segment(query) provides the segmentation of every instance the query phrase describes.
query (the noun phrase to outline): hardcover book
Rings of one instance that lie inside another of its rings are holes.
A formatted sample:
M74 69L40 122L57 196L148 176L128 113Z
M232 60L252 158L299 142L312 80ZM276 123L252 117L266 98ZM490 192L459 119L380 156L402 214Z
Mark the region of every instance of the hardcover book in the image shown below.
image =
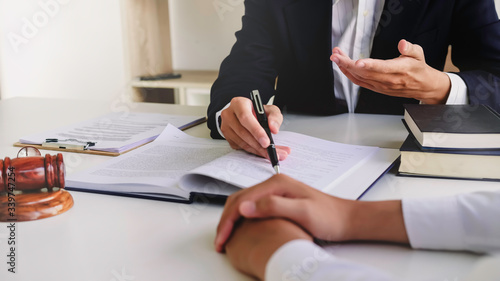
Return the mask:
M427 105L407 104L405 107L404 119L411 132L423 147L446 148L480 149L491 148L500 148L500 117L496 112L486 105Z
M401 156L401 161L398 174L403 175L450 178L463 179L490 180L500 180L500 149L490 149L492 150L480 149L469 150L461 149L431 149L421 147L418 141L410 134L400 148Z

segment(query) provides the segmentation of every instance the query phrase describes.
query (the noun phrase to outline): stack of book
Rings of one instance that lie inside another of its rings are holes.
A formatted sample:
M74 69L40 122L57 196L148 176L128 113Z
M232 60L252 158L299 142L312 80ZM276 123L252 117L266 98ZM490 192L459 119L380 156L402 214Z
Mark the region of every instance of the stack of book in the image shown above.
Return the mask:
M410 134L400 148L401 156L401 162L399 170L399 175L486 180L500 180L500 118L499 114L486 105L405 105L404 122Z

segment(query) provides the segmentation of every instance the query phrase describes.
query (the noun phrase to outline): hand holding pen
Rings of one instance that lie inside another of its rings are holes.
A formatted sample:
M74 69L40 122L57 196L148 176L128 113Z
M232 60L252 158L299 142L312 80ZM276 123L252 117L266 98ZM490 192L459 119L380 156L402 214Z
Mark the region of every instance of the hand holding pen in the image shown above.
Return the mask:
M228 107L221 111L219 122L221 132L232 148L237 149L241 149L253 154L268 158L267 148L271 143L265 131L259 123L253 112L253 104L249 97L243 97L239 96L232 99ZM269 126L271 133L276 134L278 132L283 120L283 116L279 108L274 105L263 105L269 122ZM291 151L289 147L277 145L276 148L277 154L280 161L284 160Z
M253 103L254 112L255 112L257 119L262 127L265 131L269 139L270 143L267 148L268 156L275 171L278 175L280 172L279 160L278 158L275 145L272 136L269 126L267 117L261 100L260 95L258 90L253 90L250 95L251 95L251 99Z

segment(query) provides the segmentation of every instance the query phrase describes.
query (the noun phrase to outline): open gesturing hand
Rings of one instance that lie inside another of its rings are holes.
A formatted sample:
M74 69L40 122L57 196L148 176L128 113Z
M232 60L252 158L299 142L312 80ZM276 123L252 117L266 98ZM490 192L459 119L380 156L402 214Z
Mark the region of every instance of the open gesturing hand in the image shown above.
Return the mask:
M360 59L355 61L350 58L338 47L334 48L330 59L337 64L342 72L354 83L360 86L376 92L392 96L411 98L417 99L427 104L445 104L451 87L451 82L446 74L427 65L425 61L424 52L420 45L413 44L403 39L398 43L398 49L401 54L399 57L389 60L369 59Z

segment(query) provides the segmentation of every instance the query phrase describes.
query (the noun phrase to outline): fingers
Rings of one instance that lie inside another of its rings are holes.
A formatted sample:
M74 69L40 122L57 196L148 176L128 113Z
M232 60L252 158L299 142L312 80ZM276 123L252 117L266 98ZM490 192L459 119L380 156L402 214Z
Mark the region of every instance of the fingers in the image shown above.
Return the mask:
M281 125L283 121L283 116L279 108L273 105L264 105L264 106L267 116L270 130L272 134L277 134Z
M349 66L353 66L355 62L340 49L340 48L337 47L332 50L332 54L330 58L330 59L338 65L341 66L345 67Z
M362 59L355 61L345 54L340 48L337 47L332 50L331 60L337 64L339 68L346 77L354 83L360 86L374 91L392 95L401 95L400 92L407 89L408 83L406 78L408 74L411 63L412 57L402 57L390 60L366 59ZM418 52L418 45L414 45L402 39L401 47L410 54L414 52Z
M276 151L278 155L278 159L281 161L285 160L291 152L291 148L286 146L276 146Z
M234 234L227 243L226 252L230 262L236 268L242 272L253 276L260 280L264 280L266 266L273 253L283 245L290 241L300 239L312 241L312 237L305 232L301 227L287 220L281 219L266 219L264 220L243 220L236 229Z
M236 134L232 131L226 133L225 135L228 142L232 148L237 149L242 149L250 153L261 156L261 157L269 159L269 155L267 149L259 147L259 149L255 149L251 146L244 140L242 139ZM276 146L276 150L279 160L282 161L286 159L291 152L291 148L286 146ZM249 136L246 140L252 139Z
M303 205L306 203L299 199L292 199L275 195L271 196L267 196L254 201L243 201L239 206L239 213L246 218L268 218L275 217L286 218L299 224L300 225L304 219L304 210Z
M226 123L240 138L245 139L251 136L256 140L260 147L266 147L269 145L269 139L264 130L255 117L253 113L253 107L250 99L241 97L236 97L232 99L230 107L221 113L222 121L222 127ZM259 147L251 145L257 150ZM252 140L246 140L250 142Z
M283 116L279 108L273 105L264 105L265 110L267 115L269 126L269 128L272 134L277 134L281 125L283 121ZM286 159L289 154L290 154L291 150L289 147L285 146L278 146L277 144L276 149L279 160L282 161ZM270 158L269 157L266 152L266 158Z
M214 244L217 252L224 252L224 246L230 236L235 224L241 216L238 212L229 212L224 216L222 217L217 228L216 236Z
M338 54L345 57L347 57L349 56L338 47L335 47L332 51L332 55L334 54Z
M332 50L331 60L336 63L344 75L355 84L379 93L394 96L417 99L425 103L445 103L448 97L451 85L446 74L426 64L424 52L422 47L402 39L399 42L397 47L401 55L397 58L385 60L375 59L360 59L355 61L350 58L337 47Z
M425 61L425 56L422 47L416 44L413 44L403 39L399 41L398 45L398 49L401 54L401 55L415 58L416 59L423 61Z
M423 52L421 47L410 43L405 40L401 40L398 47L403 55L397 58L388 60L370 59L362 59L355 61L344 55L340 50L334 49L332 55L332 60L337 64L344 75L354 83L362 87L384 94L397 96L418 98L423 89L420 82L422 71L422 60L424 60Z
M248 189L240 191L232 195L227 199L223 213L217 227L217 231L215 241L215 245L216 251L220 252L224 252L224 246L230 236L235 224L240 218L241 216L238 209L239 203L239 198L243 197L249 199L247 200L252 200L270 192L273 192L271 181L267 179L267 181ZM270 188L259 188L264 186Z
M333 49L331 59L333 61L338 65L340 69L346 70L356 77L359 80L370 78L375 81L379 80L382 77L387 76L387 74L399 74L404 73L407 71L409 63L409 57L412 58L425 61L423 50L419 45L413 44L403 39L398 43L398 49L402 55L408 57L403 59L399 58L387 60L371 59L360 59L355 61L350 58L337 47Z
M363 87L371 89L373 86L370 80L374 80L369 76L376 74L377 76L382 69L371 69L375 67L381 68L379 65L373 65L372 60L370 59L366 59L355 61L348 57L345 53L340 50L337 46L332 52L331 60L337 64L339 68L343 73L349 79L354 83ZM384 73L388 72L392 69L384 65L381 66L385 68L381 71ZM370 65L367 68L367 63Z
M410 80L407 79L407 74L397 72L397 69L401 66L391 66L390 63L384 63L384 61L369 60L365 60L366 64L363 68L353 67L348 68L340 67L340 70L354 83L360 86L380 93L391 94L403 90L407 90L408 86ZM391 72L395 71L395 73Z
M303 197L305 192L303 188L305 185L285 175L281 174L280 175L276 175L265 181L255 186L238 192L230 196L226 202L224 210L217 228L217 233L215 241L215 247L217 251L222 252L224 249L224 245L230 236L235 223L241 218L240 209L241 202L248 201L256 201L261 198L271 195L291 197Z
M228 108L222 111L221 116L222 120L221 125L221 131L233 149L242 149L254 154L264 157L268 157L266 148L270 145L270 141L265 131L257 120L253 112L253 107L250 99L242 97L237 97L232 99L231 104ZM277 133L283 121L283 117L279 108L273 105L265 105L266 112L268 115L269 126L272 133ZM285 159L289 152L287 148L277 153L281 160Z
M408 65L409 58L403 59L382 60L369 58L367 59L362 59L354 61L349 58L340 56L337 64L339 68L347 70L352 73L362 77L372 75L370 76L379 75L398 74L404 72Z
M246 131L240 131L239 134L232 128L227 128L223 132L226 139L232 148L237 149L242 149L253 154L258 155L265 158L267 154L267 150L261 147L255 139ZM239 136L244 136L242 137Z
M253 114L253 109L251 101L249 99L241 97L232 98L231 105L226 109L221 112L222 123L221 124L221 130L232 148L245 150L251 153L265 157L267 153L266 149L260 143L261 141L264 145L269 144L269 140L263 128L262 128Z

